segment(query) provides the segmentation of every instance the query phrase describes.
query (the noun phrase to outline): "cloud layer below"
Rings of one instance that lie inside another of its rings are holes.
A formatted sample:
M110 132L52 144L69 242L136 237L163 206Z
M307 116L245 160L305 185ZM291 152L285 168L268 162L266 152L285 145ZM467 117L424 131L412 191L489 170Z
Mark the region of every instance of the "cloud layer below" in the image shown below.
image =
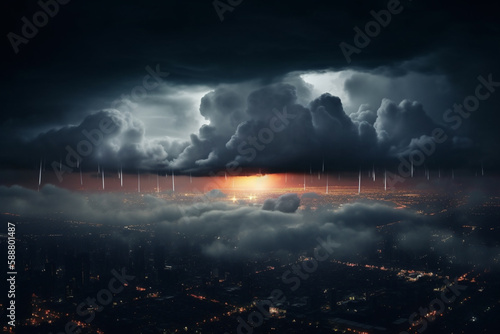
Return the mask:
M499 248L488 245L487 237L483 239L478 235L468 238L464 245L462 233L455 232L464 222L480 224L485 222L472 222L476 218L467 216L461 211L457 211L452 221L440 216L425 216L410 210L402 210L386 204L376 203L352 203L335 210L320 208L316 210L296 210L300 201L296 194L284 195L277 199L266 201L262 207L230 204L211 200L182 206L148 195L129 201L124 201L125 194L79 194L48 185L39 192L15 186L10 188L0 187L0 211L23 215L23 219L39 219L43 217L61 222L66 220L115 225L118 231L125 225L147 224L156 227L157 234L169 240L177 238L174 244L189 247L209 257L219 259L258 258L272 254L283 256L310 252L317 246L319 237L335 248L335 257L339 259L357 260L378 259L379 250L397 252L399 258L417 259L421 256L429 256L428 261L441 261L445 258L454 263L494 266L498 265Z

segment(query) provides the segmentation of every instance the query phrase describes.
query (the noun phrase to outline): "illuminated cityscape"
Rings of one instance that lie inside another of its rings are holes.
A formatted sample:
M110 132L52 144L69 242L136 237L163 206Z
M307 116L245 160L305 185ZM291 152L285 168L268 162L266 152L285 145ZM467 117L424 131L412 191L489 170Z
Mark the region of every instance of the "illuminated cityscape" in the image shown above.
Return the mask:
M467 288L442 312L428 311L429 332L472 332L495 323L495 312L500 300L494 297L500 254L497 222L500 197L497 193L485 194L481 202L471 203L470 192L443 193L433 188L386 190L367 182L361 195L357 194L355 185L350 187L346 184L355 178L346 178L345 184L331 185L328 195L313 183L302 192L297 212L305 219L318 219L326 212L341 212L363 203L365 210L381 204L392 214L382 221L369 215L362 218L363 233L372 233L370 244L359 244L353 248L341 246L302 281L295 292L282 276L289 270L311 262L314 248L263 250L252 255L215 258L200 245L220 240L233 247L245 247L234 236L222 230L201 229L192 231L185 226L168 226L162 221L130 224L124 222L98 223L88 220L65 220L63 212L40 217L35 221L13 213L3 212L2 219L16 222L18 233L23 233L18 245L19 268L24 272L18 313L23 319L16 333L60 332L71 321L84 333L111 333L117 330L133 333L192 333L235 332L240 324L259 308L258 303L269 298L271 291L279 288L287 297L264 308L260 332L313 332L392 333L399 331L416 332L423 326L416 317L414 324L407 320L413 312L427 305L447 289L447 282L455 282ZM155 198L167 208L173 203L190 211L190 205L223 205L235 210L250 209L257 213L265 207L265 199L276 198L279 194L302 189L299 185L283 189L269 185L269 190L258 184L249 189L231 188L208 192L206 197L191 193L156 192L145 187L141 193L132 192L121 195L120 206L151 209L149 202ZM84 310L96 316L89 324L76 310L77 305L104 288L113 276L111 271L122 268L135 277L101 310L99 305L86 305ZM412 219L425 230L418 240L419 246L409 246L415 236L406 228ZM180 221L197 219L199 214L184 213ZM474 181L463 180L460 189L473 186ZM336 218L343 225L341 214ZM288 175L289 180L300 177ZM277 180L283 175L272 175Z

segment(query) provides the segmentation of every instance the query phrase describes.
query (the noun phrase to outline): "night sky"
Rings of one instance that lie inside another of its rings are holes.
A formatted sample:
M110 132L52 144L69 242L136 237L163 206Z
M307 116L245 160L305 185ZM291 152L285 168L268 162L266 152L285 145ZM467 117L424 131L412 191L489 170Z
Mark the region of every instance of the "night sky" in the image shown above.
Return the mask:
M401 158L418 160L415 154L439 136L440 140L429 155L424 151L426 168L439 168L496 169L500 162L496 145L500 138L496 125L500 120L497 110L500 76L497 63L499 47L495 40L500 27L492 3L449 1L356 2L348 1L233 1L234 7L209 1L111 1L93 4L74 1L58 5L59 9L35 35L25 39L23 33L34 34L21 18L43 23L44 16L36 15L42 8L34 0L23 3L4 3L2 23L4 33L1 132L2 151L0 165L2 169L36 169L42 159L46 168L61 160L65 168L79 159L84 169L94 170L97 164L113 168L123 166L124 170L171 171L204 175L226 169L261 168L267 172L302 171L320 167L324 160L329 169L354 170L374 164L396 170ZM97 133L103 119L111 120L112 131L101 139ZM85 147L83 130L94 135L94 141ZM477 85L483 85L478 92L483 98L475 98ZM80 154L68 158L71 149ZM273 120L279 113L286 120ZM453 107L469 103L459 111ZM374 24L376 16L384 26Z

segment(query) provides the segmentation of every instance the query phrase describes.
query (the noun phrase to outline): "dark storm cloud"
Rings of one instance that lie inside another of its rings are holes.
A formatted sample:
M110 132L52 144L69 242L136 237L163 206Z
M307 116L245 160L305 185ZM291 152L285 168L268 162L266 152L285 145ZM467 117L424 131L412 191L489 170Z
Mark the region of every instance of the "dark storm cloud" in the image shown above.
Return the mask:
M4 150L4 163L8 166L32 165L42 158L58 171L58 162L62 159L64 169L74 169L78 159L86 169L92 169L98 164L115 168L157 170L173 169L182 173L209 174L219 170L226 170L230 175L241 174L243 168L259 169L264 168L266 172L281 171L306 171L314 164L315 171L324 162L329 169L356 169L367 164L394 166L400 157L419 150L431 141L435 129L442 126L433 121L420 103L404 100L399 103L386 99L382 100L380 107L375 111L363 106L356 112L346 115L341 99L326 92L303 106L298 100L297 88L289 83L276 83L269 85L242 83L222 86L206 94L201 100L199 112L209 123L201 126L196 134L191 134L190 143L165 137L149 137L146 125L132 113L109 109L87 116L78 126L67 126L40 134L34 140L23 140L18 137L11 137L8 149ZM428 162L439 162L444 168L450 157L468 154L473 147L474 141L467 137L458 135L443 125L445 135L451 137L449 141L435 148L436 153L428 158ZM101 123L107 119L110 123L110 131L101 130Z
M85 169L94 168L98 163L104 166L151 169L166 166L167 162L178 157L188 144L166 139L149 139L145 137L146 129L143 122L134 117L131 113L114 110L107 110L87 116L79 126L67 126L40 134L34 140L23 141L19 138L10 138L10 145L3 151L3 155L10 161L10 165L21 167L43 158L52 169L61 162L63 167L63 172L69 172L77 167L79 161Z
M377 131L378 137L383 145L407 145L412 139L424 134L430 134L437 125L429 117L424 110L421 104L405 100L398 105L392 101L385 99L377 113L377 118L373 126Z
M201 100L199 111L210 123L201 127L198 134L191 134L191 145L184 150L176 160L173 165L177 168L186 170L194 170L201 169L206 171L213 167L217 168L221 167L221 159L228 160L228 153L224 146L240 123L249 118L245 112L246 104L246 97L244 94L245 89L238 90L233 87L222 87L205 95Z
M365 77L352 79L346 89L359 103L370 103L371 113L348 119L336 98L325 96L307 106L314 98L305 84L298 79L286 80L290 72L330 69L338 70L351 68L396 79L411 71L427 76L444 76L451 84L451 91L445 94L459 102L474 90L476 76L498 72L498 23L493 4L479 4L462 1L425 1L401 2L405 9L358 55L354 55L349 67L339 47L340 42L353 43L355 26L363 27L373 18L369 11L387 8L387 1L356 2L294 1L243 2L221 23L210 1L147 1L142 2L117 1L95 4L72 2L60 8L60 12L16 55L5 37L7 60L1 65L5 80L2 85L1 145L24 154L3 153L2 165L27 166L21 158L32 155L31 139L49 130L62 136L69 124L78 124L93 111L109 108L111 102L141 82L147 66L161 65L162 70L172 73L167 80L173 85L186 84L216 86L225 83L260 81L262 87L270 83L282 85L280 89L217 92L203 100L200 113L212 122L191 136L191 145L184 151L185 144L158 141L145 143L140 126L122 135L126 145L119 144L107 149L113 161L124 160L133 165L169 164L175 157L174 167L192 171L220 168L233 161L249 165L282 166L283 162L297 164L296 169L303 169L308 159L320 159L326 144L334 153L331 163L341 159L346 166L358 164L361 156L371 161L395 143L397 152L404 150L403 144L428 133L429 121L419 116L413 128L403 116L381 115L373 131L373 113L380 108L374 96L368 96L377 84ZM240 142L260 129L272 108L286 105L299 116L303 124L292 126L275 139L272 147L264 151L252 162L245 161L228 142ZM494 162L499 160L493 143L498 142L498 132L490 126L500 121L493 104L499 102L498 97L490 101L459 130L464 138L471 134L480 154ZM10 31L20 34L23 16L29 17L40 8L33 2L26 4L9 4L4 23L4 36ZM175 101L165 112L174 116L177 135L183 132L193 117L175 117L187 104ZM409 133L388 129L390 124L403 126ZM428 110L435 123L441 111ZM286 159L273 159L273 152L281 152ZM315 126L313 138L305 135ZM384 141L382 146L373 141L376 137ZM418 107L399 106L405 110ZM423 83L410 88L421 89ZM464 148L463 139L456 144ZM399 88L394 84L386 89ZM410 111L413 116L420 112Z
M262 207L263 210L272 211L279 211L285 213L295 213L298 208L300 204L300 199L297 194L285 194L275 199L267 199L264 203Z
M284 83L277 83L253 90L249 93L246 103L245 112L241 113L242 104L233 108L231 112L224 111L226 119L233 120L235 112L241 121L234 129L234 133L230 138L227 125L220 132L216 123L200 128L200 135L192 135L192 142L172 165L178 168L187 167L206 172L207 168L220 169L228 168L235 170L234 166L259 168L263 167L272 170L293 170L300 171L309 170L310 165L314 163L316 169L324 161L329 168L355 168L368 162L389 165L403 155L407 155L425 145L432 137L435 128L444 127L444 133L451 133L447 127L434 122L420 103L404 100L399 103L386 99L382 101L381 106L374 111L363 105L358 112L347 115L339 98L326 93L304 105L298 103L297 90L295 86ZM464 145L465 141L451 140L436 148L436 153L429 161L439 160L445 166L448 155L459 154L463 150L471 147ZM222 105L227 96L229 105L234 98L225 91L215 90L209 97L217 96L218 103ZM203 114L204 102L201 107Z

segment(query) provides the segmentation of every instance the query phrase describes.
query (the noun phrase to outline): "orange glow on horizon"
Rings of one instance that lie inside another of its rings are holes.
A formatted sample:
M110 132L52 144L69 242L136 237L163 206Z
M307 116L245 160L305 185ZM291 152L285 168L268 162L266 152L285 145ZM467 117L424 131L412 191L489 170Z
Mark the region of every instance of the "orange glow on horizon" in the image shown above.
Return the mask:
M313 192L330 195L343 193L350 194L358 194L358 172L336 172L326 173L316 172L312 173L308 171L300 173L295 172L270 174L234 175L224 171L208 176L175 175L175 190L172 174L163 172L157 173L123 173L120 179L119 172L111 170L104 175L94 172L80 172L66 173L62 182L59 182L54 171L43 171L41 184L38 188L38 178L33 178L29 171L20 172L19 176L25 181L21 182L13 181L9 186L16 184L35 190L42 191L45 186L51 185L72 190L100 193L106 192L138 193L142 196L153 193L165 196L196 195L208 193L212 190L217 189L228 195L235 202L241 199L249 200L249 196L258 196L265 192L275 192L302 193ZM361 195L377 192L385 192L389 193L393 190L385 190L383 181L380 177L375 181L365 175L361 181ZM404 184L401 183L396 191L403 191L417 185L421 180L408 180ZM406 195L417 197L420 193L414 192ZM103 186L105 181L105 190Z
M269 189L278 187L279 185L280 177L276 174L269 174L265 175L241 176L235 177L231 177L231 184L234 180L234 188L240 190L244 190L252 192L264 191Z

